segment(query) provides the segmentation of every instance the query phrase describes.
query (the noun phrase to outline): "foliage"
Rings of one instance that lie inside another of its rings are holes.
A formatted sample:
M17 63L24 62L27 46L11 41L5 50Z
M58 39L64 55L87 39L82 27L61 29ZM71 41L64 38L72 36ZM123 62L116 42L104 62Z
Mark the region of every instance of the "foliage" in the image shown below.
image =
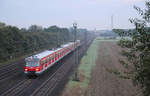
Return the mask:
M131 30L116 29L112 30L119 34L122 38L119 43L120 46L126 49L122 53L122 55L126 57L127 60L120 60L121 63L127 70L124 71L121 75L124 77L132 80L134 85L138 86L141 88L141 92L142 90L144 96L150 96L150 59L150 29L149 25L150 21L150 1L145 2L146 8L143 10L138 7L134 6L134 8L138 11L141 18L137 19L139 18L130 19L130 22L135 25L136 28ZM122 37L128 36L132 39L126 39Z
M19 28L12 26L8 26L4 23L0 22L0 58L0 62L6 61L6 60L14 58L20 56L28 54L33 53L40 50L52 48L57 47L70 41L73 41L73 30L70 31L66 28L60 28L56 26L51 26L47 28L42 28L41 26L35 25L31 25L28 29L24 28L19 29ZM87 32L87 30L83 30L79 29L78 35L78 39L84 39L85 32Z
M28 30L30 31L28 32L42 32L42 26L35 25L31 25Z
M26 54L33 53L36 51L57 47L59 45L66 43L70 41L72 41L73 38L69 38L74 36L71 35L73 35L72 32L68 32L70 31L66 28L60 28L56 26L52 26L47 28L43 28L40 26L36 25L32 25L28 28L30 29L22 28L20 29L16 27L12 26L8 26L3 23L0 22L0 57L0 62L6 61L6 60L18 57ZM78 35L80 39L83 35ZM80 32L78 33L82 34L85 32Z
M0 22L0 28L1 28L5 27L5 23Z

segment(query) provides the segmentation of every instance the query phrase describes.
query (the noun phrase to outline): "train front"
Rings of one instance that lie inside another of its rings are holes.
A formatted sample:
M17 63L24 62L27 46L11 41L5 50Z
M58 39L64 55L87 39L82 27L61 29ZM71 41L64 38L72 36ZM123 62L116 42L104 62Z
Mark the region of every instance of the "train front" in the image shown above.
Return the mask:
M41 72L40 64L40 60L36 57L31 56L31 57L26 58L25 61L26 63L24 69L24 73L27 75L39 75Z

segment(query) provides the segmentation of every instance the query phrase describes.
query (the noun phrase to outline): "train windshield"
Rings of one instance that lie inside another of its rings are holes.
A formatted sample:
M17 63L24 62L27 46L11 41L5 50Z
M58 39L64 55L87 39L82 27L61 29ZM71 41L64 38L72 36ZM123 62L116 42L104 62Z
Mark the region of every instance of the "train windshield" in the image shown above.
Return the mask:
M26 61L26 66L33 67L39 66L39 63L34 61L28 61L27 63Z

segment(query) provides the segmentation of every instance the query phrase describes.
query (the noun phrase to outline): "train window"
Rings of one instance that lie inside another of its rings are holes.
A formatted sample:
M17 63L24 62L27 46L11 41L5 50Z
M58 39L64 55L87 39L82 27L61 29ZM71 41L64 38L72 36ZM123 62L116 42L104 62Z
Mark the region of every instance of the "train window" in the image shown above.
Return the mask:
M42 62L42 64L45 64L45 58Z
M48 58L46 58L45 61L45 63L48 63Z
M54 60L54 54L52 57L52 60Z
M42 66L44 64L44 60L42 60L41 62Z
M50 60L51 62L52 58L50 55Z
M43 61L44 65L46 62L45 58Z
M57 53L57 59L59 54L60 53Z
M49 57L47 57L46 61L48 64L49 60Z
M51 56L51 61L53 58L53 56Z
M57 54L55 54L55 57L57 57Z
M55 54L55 58L57 58L57 54Z
M51 57L49 55L49 63L51 61Z
M44 64L47 63L47 59L44 59Z
M46 61L49 62L49 57L47 57Z
M28 61L27 63L26 61L26 66L35 67L35 66L39 66L39 62L35 61Z

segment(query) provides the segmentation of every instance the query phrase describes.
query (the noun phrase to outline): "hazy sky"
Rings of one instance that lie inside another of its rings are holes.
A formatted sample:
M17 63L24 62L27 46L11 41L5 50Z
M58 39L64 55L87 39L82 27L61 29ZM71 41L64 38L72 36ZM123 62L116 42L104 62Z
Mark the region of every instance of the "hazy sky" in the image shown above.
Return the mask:
M129 28L133 27L130 23L128 19L133 16L133 18L137 16L137 12L133 9L133 5L136 5L142 7L140 8L144 8L144 1L146 0L0 0L0 21L10 25L12 25L20 27L28 27L32 24L34 24L41 25L45 27L53 25L57 25L61 27L71 27L73 22L75 21L77 22L79 27L83 28L92 29L96 28L97 29L110 29L110 28L111 22L110 24L111 18L110 20L112 13L114 16L114 27L117 28Z

